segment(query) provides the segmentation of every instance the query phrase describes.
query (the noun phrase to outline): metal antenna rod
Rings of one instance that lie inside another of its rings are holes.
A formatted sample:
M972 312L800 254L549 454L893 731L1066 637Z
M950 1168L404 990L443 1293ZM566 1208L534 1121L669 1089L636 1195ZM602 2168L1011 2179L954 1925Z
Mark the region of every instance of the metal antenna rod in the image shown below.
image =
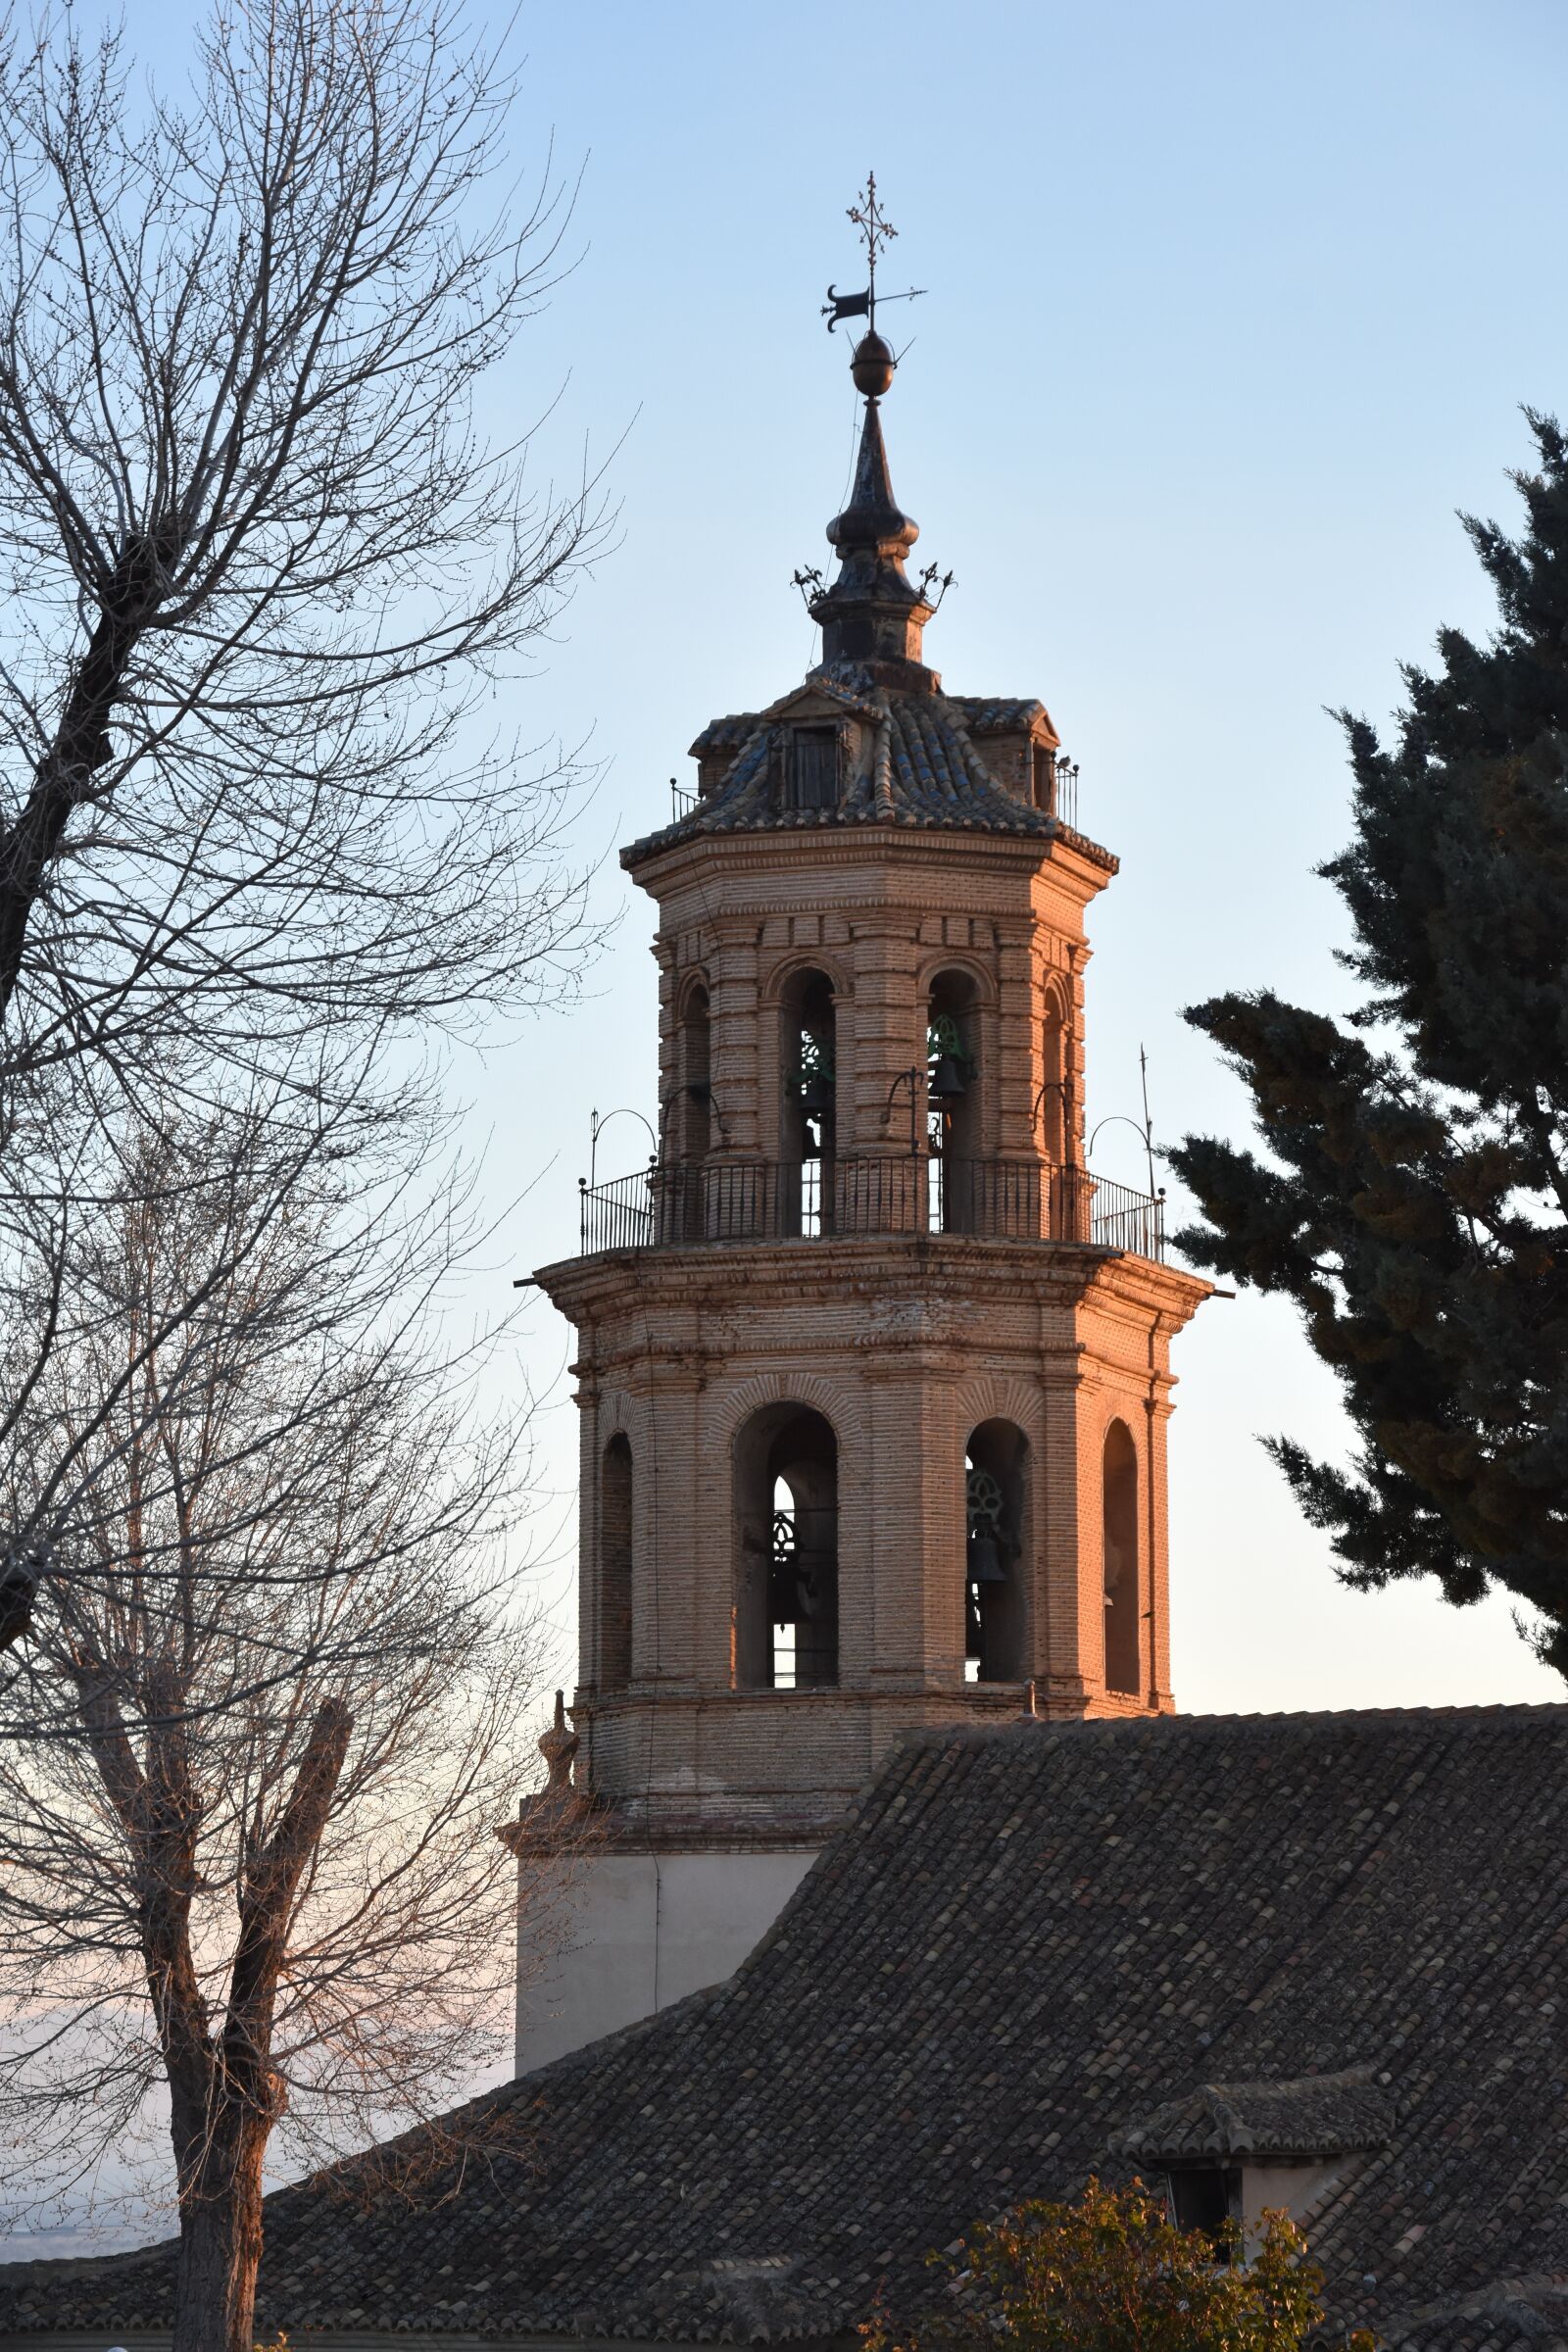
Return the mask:
M1146 1048L1140 1043L1140 1062L1145 1143L1148 1165L1150 1196L1153 1196L1156 1192L1152 1150L1152 1129L1148 1091L1148 1063Z

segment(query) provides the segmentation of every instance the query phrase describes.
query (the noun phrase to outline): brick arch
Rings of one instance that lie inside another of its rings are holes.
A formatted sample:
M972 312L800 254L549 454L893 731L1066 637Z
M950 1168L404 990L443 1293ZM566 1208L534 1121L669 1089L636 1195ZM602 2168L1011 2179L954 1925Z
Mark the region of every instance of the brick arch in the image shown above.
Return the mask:
M1144 1436L1148 1421L1146 1389L1104 1385L1088 1393L1097 1397L1100 1408L1094 1422L1094 1444L1102 1447L1113 1422L1120 1421L1126 1426L1141 1461L1145 1450Z
M999 1008L1001 1001L1000 987L995 972L970 950L935 949L920 961L915 973L915 987L922 999L928 996L932 982L942 972L951 970L961 973L976 984L976 1008L993 1013Z
M612 1435L623 1434L635 1445L648 1426L646 1408L625 1391L601 1389L598 1402L597 1437L601 1449Z
M941 991L946 1008L956 1015L979 1068L946 1123L946 1149L957 1160L977 1161L997 1152L1001 1136L1002 994L995 974L975 953L948 949L934 952L921 961L916 984L916 1005L922 1008L922 1046L924 1009ZM973 1214L961 1195L945 1205L944 1221L951 1229L964 1230Z
M712 991L710 976L706 962L685 969L673 991L672 1008L676 1019L683 1020L686 1016L693 994L699 989L710 1000Z
M1144 1612L1152 1564L1145 1557L1143 1506L1149 1470L1148 1450L1140 1445L1134 1423L1123 1410L1106 1415L1100 1439L1102 1551L1105 1603L1104 1678L1107 1690L1136 1697L1149 1681Z
M958 1417L963 1423L961 1437L987 1418L1011 1421L1037 1446L1044 1444L1046 1428L1045 1400L1038 1386L1018 1378L983 1378L961 1384L956 1392Z
M843 1400L827 1381L809 1376L798 1380L764 1376L752 1380L724 1402L725 1451L732 1536L730 1616L733 1688L833 1688L839 1681L839 1481L858 1448L847 1447ZM774 1552L776 1477L787 1483L792 1536L784 1553ZM794 1628L781 1648L777 1635L780 1626ZM768 1605L776 1589L780 1607Z
M842 1452L848 1443L863 1437L864 1414L851 1394L818 1375L759 1374L725 1396L713 1429L727 1448L743 1425L760 1408L787 1401L819 1412L832 1428Z
M819 971L831 982L836 1000L848 1003L854 996L853 975L837 953L821 949L802 949L789 951L769 969L759 992L759 1004L769 1008L780 1004L789 983L801 972Z
M584 1549L580 1564L579 1607L585 1677L599 1693L621 1691L632 1682L636 1586L646 1570L646 1551L639 1540L652 1453L652 1426L645 1402L619 1389L602 1390L585 1433L581 1526Z
M1045 976L1041 992L1034 1045L1040 1056L1041 1083L1033 1103L1030 1148L1040 1147L1054 1163L1076 1157L1078 1115L1073 1094L1074 1004L1071 990L1063 974L1050 970Z

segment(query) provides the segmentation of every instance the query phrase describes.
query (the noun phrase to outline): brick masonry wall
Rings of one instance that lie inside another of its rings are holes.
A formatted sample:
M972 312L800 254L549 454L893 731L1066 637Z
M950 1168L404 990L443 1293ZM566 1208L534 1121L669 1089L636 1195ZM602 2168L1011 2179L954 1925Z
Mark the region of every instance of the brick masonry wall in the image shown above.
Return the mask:
M1045 1243L858 1237L628 1253L548 1270L549 1288L579 1318L583 1461L582 1679L573 1715L586 1740L585 1778L602 1795L677 1803L856 1788L900 1728L1022 1703L1024 1676L1005 1690L963 1681L964 1449L970 1431L991 1418L1013 1423L1028 1441L1022 1554L1026 1662L1043 1712L1131 1712L1169 1707L1163 1431L1170 1394L1169 1340L1204 1293L1196 1279L1145 1260ZM839 1689L814 1694L737 1691L730 1649L737 1578L734 1444L752 1414L785 1399L823 1414L838 1444ZM1138 1701L1104 1691L1101 1453L1113 1417L1129 1427L1139 1457L1141 1607L1151 1615ZM633 1679L624 1692L600 1690L597 1467L615 1433L626 1435L634 1459Z
M1018 1708L1032 1677L1040 1711L1075 1715L1170 1709L1165 1479L1170 1343L1208 1287L1171 1267L1067 1244L908 1234L746 1243L607 1254L542 1270L541 1283L578 1328L583 1475L578 1779L598 1795L651 1819L757 1820L841 1805L904 1728ZM805 829L697 838L647 858L636 873L659 903L661 1102L671 1106L686 1070L681 1015L695 985L709 994L710 1160L780 1157L790 1062L789 991L803 971L824 971L834 990L838 1154L902 1156L908 1147L908 1106L896 1081L925 1057L927 1003L937 973L960 971L972 985L978 1072L965 1115L975 1155L1044 1165L1041 1090L1059 1057L1068 1159L1082 1162L1085 911L1105 873L1065 842L876 828ZM733 1640L740 1561L734 1446L750 1416L786 1400L823 1414L838 1446L839 1684L831 1690L772 1691L737 1689ZM1021 1557L1024 1672L1009 1686L964 1682L965 1441L981 1421L1011 1422L1027 1442ZM1135 1696L1105 1690L1102 1451L1112 1420L1126 1423L1138 1459L1140 1690ZM604 1447L620 1431L633 1450L633 1660L630 1684L609 1688L602 1659L599 1501Z

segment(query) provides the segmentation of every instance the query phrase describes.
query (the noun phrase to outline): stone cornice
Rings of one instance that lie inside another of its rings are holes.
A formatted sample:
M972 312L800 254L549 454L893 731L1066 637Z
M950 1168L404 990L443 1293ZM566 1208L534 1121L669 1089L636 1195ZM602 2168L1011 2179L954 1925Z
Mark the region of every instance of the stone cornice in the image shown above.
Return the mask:
M748 1309L808 1298L841 1300L846 1295L962 1302L1000 1295L1015 1299L1021 1286L1038 1298L1075 1304L1091 1294L1145 1317L1153 1312L1170 1332L1180 1328L1214 1288L1201 1278L1171 1265L1087 1245L1050 1241L988 1240L974 1235L889 1235L754 1241L599 1252L538 1268L533 1281L575 1323L656 1306L710 1312L743 1302Z
M777 876L800 871L803 907L819 906L810 875L825 866L857 868L872 878L878 858L889 864L924 867L935 861L947 871L1039 870L1051 866L1085 905L1104 887L1111 876L1081 851L1064 831L1054 838L955 829L858 825L855 826L700 834L641 858L631 877L656 899L716 868ZM789 900L780 897L777 909L787 910Z

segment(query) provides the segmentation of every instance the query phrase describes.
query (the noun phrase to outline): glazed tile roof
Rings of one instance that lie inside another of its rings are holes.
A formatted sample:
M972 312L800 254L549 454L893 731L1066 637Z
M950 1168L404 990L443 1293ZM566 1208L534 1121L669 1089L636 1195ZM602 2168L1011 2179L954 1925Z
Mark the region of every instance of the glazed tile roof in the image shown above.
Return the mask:
M1052 725L1045 708L1037 699L963 697L956 696L949 699L961 715L964 726L971 735L1027 732L1037 720Z
M760 717L757 712L731 714L711 720L690 747L691 756L699 760L715 758L727 752L733 755L759 725Z
M1090 2172L1128 2173L1110 2142L1208 2085L1246 2118L1265 2100L1345 2102L1356 2075L1382 2097L1382 2143L1349 2160L1304 2223L1328 2277L1332 2328L1362 2323L1410 2352L1502 2352L1568 2339L1568 1708L1020 1725L924 1734L899 1748L759 1949L730 1982L476 2103L464 2118L481 2152L409 2201L373 2192L356 2168L269 2199L260 2333L327 2328L500 2340L548 2332L685 2341L842 2337L886 2278L896 2311L918 2304L926 2251L1024 2196L1074 2194ZM167 2319L172 2265L163 2247L93 2267L0 2270L0 2331L75 2327L108 2343Z
M777 781L792 721L782 710L732 714L711 722L692 746L693 755L706 760L730 756L728 771L686 816L629 845L620 855L629 868L654 852L701 835L865 824L1009 834L1048 842L1060 837L1107 872L1118 870L1113 855L1000 786L970 737L1024 728L1044 710L1036 701L1000 701L889 691L853 666L810 672L808 688L862 719L874 730L868 760L835 808L803 811L781 809Z

